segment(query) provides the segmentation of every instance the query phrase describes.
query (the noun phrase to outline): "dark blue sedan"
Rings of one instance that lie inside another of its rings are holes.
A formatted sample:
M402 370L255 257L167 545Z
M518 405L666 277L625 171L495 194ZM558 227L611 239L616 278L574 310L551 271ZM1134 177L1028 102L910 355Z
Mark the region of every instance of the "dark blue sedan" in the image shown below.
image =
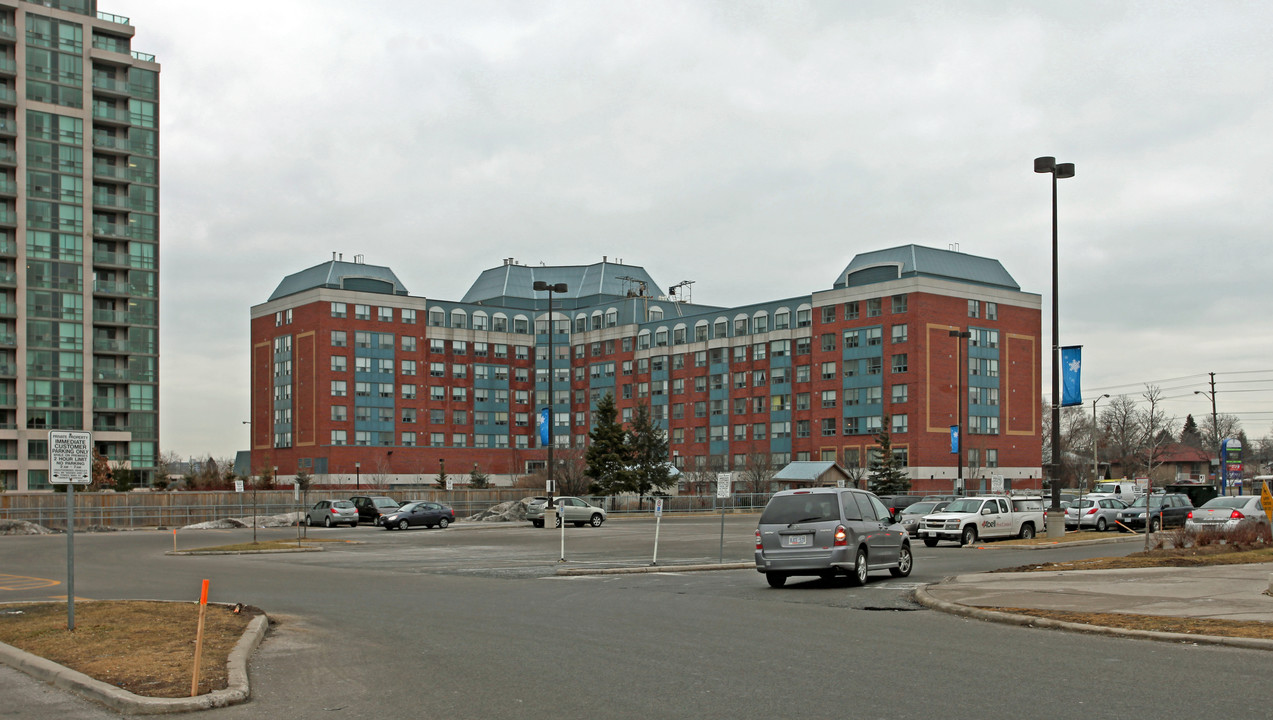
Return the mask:
M407 503L396 510L384 515L382 523L386 530L396 529L405 530L412 526L434 527L445 528L455 520L454 511L449 507L433 502L420 501Z

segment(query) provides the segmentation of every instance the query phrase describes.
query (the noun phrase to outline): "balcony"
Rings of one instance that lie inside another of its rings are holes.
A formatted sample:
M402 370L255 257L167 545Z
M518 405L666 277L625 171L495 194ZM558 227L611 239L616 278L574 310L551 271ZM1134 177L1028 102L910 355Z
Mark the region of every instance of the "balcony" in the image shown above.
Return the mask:
M131 153L131 143L127 138L123 138L103 133L94 133L92 141L94 149L113 151L124 153Z
M128 239L132 239L132 228L128 224L95 222L93 225L93 231L96 236L109 237Z
M16 257L17 253L17 244L11 239L6 237L0 236L0 257Z
M12 180L6 177L0 176L0 196L16 197L18 190L18 184Z
M0 104L12 105L16 105L17 101L17 94L15 88L5 87L0 87Z
M16 347L18 342L16 334L9 332L0 332L0 347Z
M129 402L128 398L112 398L94 397L92 405L93 410L115 410L124 411L129 409Z
M16 272L10 271L0 271L0 287L17 287L18 279Z
M8 363L0 362L0 377L11 378L16 378L17 374L17 365L13 363Z
M93 309L93 322L97 324L130 325L130 314L126 311L121 311Z
M16 41L18 36L17 28L14 24L0 24L0 40Z
M93 343L93 348L94 352L98 352L114 354L129 354L128 341L124 339L100 338L94 338Z
M125 96L129 96L129 84L125 81L121 81L109 78L95 77L92 80L92 85L94 92L99 91L104 93Z
M123 181L128 181L128 168L122 166L118 166L95 162L93 165L93 174L95 178L105 178ZM16 163L16 153L14 160Z
M129 111L125 109L95 105L93 108L93 117L95 121L99 121L124 125L131 125L131 119Z
M109 193L94 191L92 196L94 207L116 210L122 210L126 211L130 209L130 204L127 196L114 195Z
M4 146L0 146L0 165L16 166L17 162L17 156L15 148Z
M126 253L122 253L96 250L92 254L93 263L96 265L106 265L124 267L130 267L130 255Z

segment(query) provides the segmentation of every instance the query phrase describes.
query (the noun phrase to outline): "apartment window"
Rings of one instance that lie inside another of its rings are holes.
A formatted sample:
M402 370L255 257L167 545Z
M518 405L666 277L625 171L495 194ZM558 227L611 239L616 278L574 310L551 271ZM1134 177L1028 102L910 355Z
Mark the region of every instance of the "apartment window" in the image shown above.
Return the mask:
M347 369L347 358L344 356L335 355L330 357L331 365L331 371L336 372L345 372Z
M417 374L417 362L413 360L403 360L401 363L401 374L406 375L413 376Z
M867 317L879 317L882 313L882 298L874 298L867 301Z
M846 417L844 420L842 432L845 435L854 435L861 434L861 419L856 417Z
M393 309L389 307L378 307L378 321L383 322L393 322Z
M860 404L861 391L858 389L850 388L843 391L843 401L845 406L848 407L856 406Z
M467 365L457 363L452 365L451 368L452 377L455 378L462 379L467 377Z
M990 468L998 468L998 456L997 449L986 449L985 467Z
M445 410L439 409L430 409L430 424L445 424Z
M833 333L821 334L821 351L832 351L836 349L835 336Z
M417 391L417 386L413 384L403 384L401 387L401 397L404 399L415 399Z
M908 418L907 414L896 414L892 416L892 425L891 432L895 434L904 434L908 432Z
M707 417L707 412L706 403L702 401L694 402L694 409L695 417L700 418Z
M734 346L732 352L732 362L737 363L747 362L747 346L739 345L741 346Z
M821 435L825 437L837 436L837 418L833 417L821 419L820 423L821 427Z
M370 305L355 304L354 315L356 320L370 320Z
M401 309L400 313L401 319L404 324L416 324L416 310L412 309Z
M908 384L893 384L891 391L891 402L895 404L900 403L904 403L908 401Z
M877 375L882 373L882 358L866 358L866 375Z
M969 318L979 318L979 302L976 300L967 300L968 311L967 314Z
M443 310L439 308L434 308L429 310L429 318L428 325L435 327L442 327L445 323L445 314Z
M891 311L894 313L903 313L908 311L908 297L906 294L892 295L891 302Z
M904 324L892 325L892 341L894 344L905 343L908 339L908 325Z
M864 331L866 336L867 346L882 346L882 327L874 327L872 328L868 328Z
M343 397L347 396L347 383L343 380L335 380L331 382L330 393L332 397Z
M331 347L347 347L347 336L345 331L331 331L330 336Z
M904 354L897 354L892 356L892 373L904 373L908 371L908 355L903 353Z
M777 421L770 424L770 434L773 439L778 439L789 438L791 434L791 423L788 421Z
M467 354L467 341L454 340L456 341L452 341L452 353L456 355L463 355Z
M801 365L796 367L795 372L795 382L800 383L811 382L811 367L808 365Z
M836 405L836 397L837 391L833 390L825 390L821 392L821 408L834 408Z
M755 423L752 427L752 435L754 440L763 440L767 439L767 434L768 426L764 423Z
M835 321L836 310L835 306L823 306L821 309L821 322L825 324L834 323Z
M997 303L991 302L987 302L985 306L985 316L987 320L997 320Z
M347 317L347 311L346 304L341 302L331 302L330 307L331 317L336 318L340 318L342 319Z
M331 445L338 446L343 446L347 444L347 430L331 430Z
M869 387L864 389L866 398L865 403L873 405L882 405L883 388L878 386L876 387Z
M800 328L810 327L812 323L811 317L813 312L808 308L797 309L796 319L797 327Z
M844 316L845 320L855 320L859 318L859 301L853 301L851 302L846 302L844 306L845 313Z
M743 336L747 334L748 320L744 317L734 319L734 336Z
M445 386L430 386L429 389L430 400L439 401L445 401Z
M444 447L445 443L445 437L444 433L430 433L430 445L433 447Z
M810 437L810 432L811 422L808 420L797 420L795 423L795 437L800 438L806 438Z
M401 416L403 423L415 423L417 416L415 409L407 408L403 408Z
M826 380L835 378L836 374L836 363L833 361L829 361L821 363L821 379Z
M843 336L844 342L844 348L848 349L860 347L862 330L850 330L844 332Z
M417 347L416 342L416 338L413 336L401 336L401 349L405 352L415 352Z
M484 358L489 356L489 344L485 342L474 342L474 356Z
M790 312L786 309L782 309L775 313L774 318L774 330L788 329L790 326Z
M331 420L334 422L342 422L347 421L347 407L342 405L331 405Z
M795 410L808 410L811 405L811 393L797 393L795 396Z

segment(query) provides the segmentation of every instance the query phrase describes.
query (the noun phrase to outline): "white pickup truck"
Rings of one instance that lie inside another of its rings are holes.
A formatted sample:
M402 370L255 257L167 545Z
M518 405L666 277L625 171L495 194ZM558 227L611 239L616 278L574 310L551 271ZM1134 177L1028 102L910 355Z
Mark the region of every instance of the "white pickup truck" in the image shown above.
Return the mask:
M921 521L918 532L926 547L935 547L940 540L958 541L961 546L973 543L980 539L1019 537L1024 539L1033 538L1037 532L1046 529L1043 498L1036 496L986 496L963 498L953 501L941 512L925 516Z

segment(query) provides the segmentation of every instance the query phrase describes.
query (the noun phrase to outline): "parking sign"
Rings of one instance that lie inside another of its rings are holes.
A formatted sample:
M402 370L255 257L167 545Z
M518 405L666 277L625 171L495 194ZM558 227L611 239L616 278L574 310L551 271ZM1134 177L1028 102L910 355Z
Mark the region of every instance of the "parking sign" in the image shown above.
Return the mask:
M91 433L86 431L49 431L49 482L53 484L68 484L89 485L92 481L92 462Z

